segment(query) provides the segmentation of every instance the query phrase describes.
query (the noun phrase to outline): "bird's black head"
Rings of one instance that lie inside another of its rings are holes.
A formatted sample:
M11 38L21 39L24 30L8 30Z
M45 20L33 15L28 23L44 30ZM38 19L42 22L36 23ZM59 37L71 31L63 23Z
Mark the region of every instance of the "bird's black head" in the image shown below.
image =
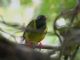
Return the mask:
M41 20L39 21L44 20L42 21L46 20L46 16L42 15L39 15L37 18L37 20Z
M46 27L46 16L42 15L39 15L36 20L36 23L37 29L43 29L41 28L45 29Z

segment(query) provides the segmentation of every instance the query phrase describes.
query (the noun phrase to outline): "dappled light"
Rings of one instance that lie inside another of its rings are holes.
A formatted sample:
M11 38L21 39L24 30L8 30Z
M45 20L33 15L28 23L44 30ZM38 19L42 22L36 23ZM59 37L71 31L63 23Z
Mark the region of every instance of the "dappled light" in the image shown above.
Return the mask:
M12 58L16 58L12 60L14 60L18 58L22 60L38 60L38 59L43 60L47 60L44 58L49 58L49 60L80 60L79 56L80 56L80 48L79 50L80 43L79 39L80 35L80 4L80 0L0 0L0 35L1 40L0 45L0 49L5 50L2 52L7 51L12 55L11 59ZM30 56L27 55L27 57L24 55L28 54L28 51ZM37 55L36 53L40 54L39 55L39 56ZM0 54L2 54L1 51ZM16 55L17 53L19 55ZM12 57L14 56L15 54L15 57ZM20 55L19 57L17 56ZM37 56L38 56L38 58L36 57ZM77 53L78 51L79 53ZM36 56L34 55L36 54ZM4 58L3 60L5 60ZM9 50L11 51L8 51Z

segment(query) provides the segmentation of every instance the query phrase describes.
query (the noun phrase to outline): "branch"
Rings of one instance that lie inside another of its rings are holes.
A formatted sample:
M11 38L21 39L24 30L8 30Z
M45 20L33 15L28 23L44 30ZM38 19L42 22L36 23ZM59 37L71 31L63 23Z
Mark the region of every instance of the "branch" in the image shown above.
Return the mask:
M42 53L33 49L26 47L23 45L23 46L16 43L12 42L9 40L5 38L1 35L0 36L0 60L50 60L50 57L49 56Z
M47 49L50 49L58 51L60 50L60 47L54 46L44 45L41 47L38 45L36 45L35 48Z

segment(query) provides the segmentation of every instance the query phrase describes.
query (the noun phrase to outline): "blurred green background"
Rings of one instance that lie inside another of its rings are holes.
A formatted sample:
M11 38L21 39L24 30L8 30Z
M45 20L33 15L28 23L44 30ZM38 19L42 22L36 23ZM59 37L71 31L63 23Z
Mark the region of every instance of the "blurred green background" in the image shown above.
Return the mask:
M48 32L54 33L53 29L53 25L52 27L55 17L56 19L56 16L60 14L62 10L66 10L64 9L68 10L74 8L76 5L76 0L0 0L0 15L2 15L4 19L4 21L10 23L15 24L19 24L21 26L26 26L31 20L36 18L38 15L42 14L46 16L47 16L47 26ZM45 38L42 42L45 44L54 45L58 45L59 43L58 37L57 36L53 34L54 35L47 34ZM22 36L23 32L20 31L21 32L16 32L18 31L19 31L19 30L12 27L7 26L3 24L1 24L1 27L4 31L9 33L18 37L21 36ZM10 35L9 38L10 38L13 40L15 39L12 39ZM0 20L2 20L1 17Z
M47 16L47 26L48 32L54 33L53 29L53 25L52 27L55 18L57 18L55 17L61 13L61 11L66 10L67 10L71 9L75 7L77 3L76 0L0 0L0 15L3 16L5 22L11 23L14 24L19 24L21 26L26 26L31 20L36 18L38 15L43 14L46 16ZM6 32L15 36L16 36L16 38L20 36L22 36L23 32L19 31L19 29L18 29L4 25L5 24L0 23L0 28L1 28ZM59 45L59 41L57 36L53 34L49 35L51 34L47 34L43 41L41 42L44 44L51 45L55 45L53 46ZM4 33L4 36L10 39L14 40L11 36ZM77 60L80 60L79 57L80 56L79 54ZM3 19L1 18L0 18L1 21Z

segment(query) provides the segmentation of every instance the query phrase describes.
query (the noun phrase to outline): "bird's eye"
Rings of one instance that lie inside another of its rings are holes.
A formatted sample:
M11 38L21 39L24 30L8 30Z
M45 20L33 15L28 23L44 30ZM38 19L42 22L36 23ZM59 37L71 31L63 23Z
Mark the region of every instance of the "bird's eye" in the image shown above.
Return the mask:
M40 17L39 15L38 19L42 18Z

